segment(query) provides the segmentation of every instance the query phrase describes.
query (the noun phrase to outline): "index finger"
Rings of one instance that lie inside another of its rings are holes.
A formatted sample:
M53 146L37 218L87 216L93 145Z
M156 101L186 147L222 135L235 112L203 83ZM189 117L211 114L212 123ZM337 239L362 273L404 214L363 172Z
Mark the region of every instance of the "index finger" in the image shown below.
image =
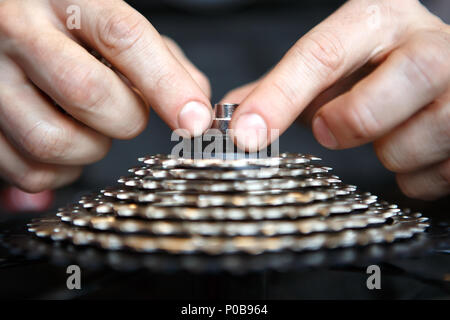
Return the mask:
M298 116L311 101L340 78L352 72L368 62L388 52L399 40L400 35L406 34L407 21L410 17L403 19L393 16L390 1L350 1L300 39L286 54L278 64L258 85L241 104L234 114L231 123L232 133L239 147L252 151L262 148L270 142L274 135L269 133L271 129L279 130L281 134ZM252 139L248 137L257 137Z
M199 135L209 127L212 117L212 113L209 99L188 72L172 54L155 28L144 17L123 1L119 0L100 0L96 1L84 0L60 0L52 2L61 16L67 17L66 11L68 7L74 4L80 6L81 18L80 30L74 30L75 34L97 50L101 54L130 81L143 95L146 100L172 129L181 128L188 130L191 135Z

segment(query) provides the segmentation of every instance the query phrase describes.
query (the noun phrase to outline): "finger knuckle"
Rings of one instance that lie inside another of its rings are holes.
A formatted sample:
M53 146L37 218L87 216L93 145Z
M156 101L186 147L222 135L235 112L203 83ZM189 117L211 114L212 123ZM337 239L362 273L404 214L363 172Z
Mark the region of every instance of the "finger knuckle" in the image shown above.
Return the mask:
M405 69L405 74L411 82L415 82L420 81L420 84L433 91L440 91L448 87L450 78L450 54L445 54L445 51L441 44L429 37L426 41L425 47L423 41L418 41L409 47L398 51L402 58L406 61L407 65ZM448 48L446 51L450 52Z
M277 78L271 83L273 90L277 93L277 97L284 103L279 104L284 108L286 114L295 114L297 109L298 101L302 101L296 84L288 80L290 79L289 75L283 75ZM280 109L276 111L281 111Z
M97 27L98 37L101 44L112 51L112 54L119 54L132 48L139 40L142 35L148 27L148 22L137 12L133 10L115 10L110 12L99 18Z
M18 30L21 30L21 24L17 23L17 19L18 9L16 3L12 1L7 0L5 1L0 1L0 35L8 37L11 37L17 34Z
M160 67L158 71L157 69L154 74L155 84L155 89L154 87L155 92L167 92L172 89L170 88L176 87L177 83L179 82L179 78L178 74L171 70L167 70L167 68L165 67Z
M14 178L13 183L21 189L27 192L31 193L35 193L44 191L52 188L53 186L54 177L52 172L48 170L30 168L21 175Z
M392 151L392 146L390 142L386 139L382 139L374 142L374 146L375 152L378 158L385 168L393 172L402 172L402 163L398 159L395 152Z
M88 156L86 161L83 162L83 164L90 164L98 161L102 159L107 155L110 150L112 146L112 139L108 137L104 136L100 137L102 138L98 138L94 141L97 143L96 146L95 150Z
M56 90L63 100L68 101L71 107L95 112L98 107L109 97L109 92L106 87L109 78L97 68L89 68L85 65L78 64L76 61L70 61L61 65L61 69L56 72L53 80Z
M68 135L67 130L40 122L29 130L24 136L21 144L25 151L34 158L43 161L56 161L65 158L71 147L71 139Z
M367 140L376 137L379 133L381 126L380 122L375 116L367 99L366 95L359 93L358 94L350 92L349 98L349 104L345 111L343 115L343 119L347 126L349 128L353 138L357 140Z
M409 181L410 180L406 178L406 175L401 174L397 174L396 177L397 184L404 195L405 195L410 198L420 198L424 195L421 194L421 188L419 188L414 184Z
M332 31L325 31L315 31L305 38L300 40L294 47L294 52L302 59L306 59L306 65L311 66L312 72L319 73L319 76L323 79L327 79L337 71L343 64L345 57L345 50L341 41L337 35Z
M144 131L147 125L148 120L148 116L141 116L143 117L138 117L133 121L133 125L128 126L123 130L122 131L120 139L131 139L137 136Z

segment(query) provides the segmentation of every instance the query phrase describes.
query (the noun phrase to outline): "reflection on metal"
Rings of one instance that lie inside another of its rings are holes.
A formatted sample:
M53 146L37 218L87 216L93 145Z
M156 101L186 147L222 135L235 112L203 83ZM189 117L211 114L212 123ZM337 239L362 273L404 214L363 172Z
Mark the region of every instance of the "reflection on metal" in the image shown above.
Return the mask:
M215 255L243 253L248 254L264 254L270 252L317 250L374 244L410 238L426 229L428 225L426 218L403 211L395 205L377 200L376 196L366 193L358 193L355 186L343 184L338 177L327 172L331 169L310 163L319 159L308 155L283 154L275 158L226 160L173 158L169 156L152 156L139 159L146 165L130 170L132 176L120 178L118 186L103 189L97 194L85 196L77 203L60 209L56 217L36 220L29 224L29 230L38 236L56 241L67 241L75 245L94 246L109 250L121 250L143 253L165 252L169 254L194 254L199 253Z

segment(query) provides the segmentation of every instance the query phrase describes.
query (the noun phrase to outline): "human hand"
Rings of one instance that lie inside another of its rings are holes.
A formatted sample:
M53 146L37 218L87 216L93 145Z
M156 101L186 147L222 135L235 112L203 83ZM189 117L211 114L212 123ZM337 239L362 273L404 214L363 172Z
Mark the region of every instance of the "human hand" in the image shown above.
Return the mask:
M100 160L110 148L110 138L127 139L133 138L146 127L149 105L174 129L182 128L192 135L199 135L210 125L212 114L209 99L210 90L207 78L191 64L174 42L161 36L146 19L122 0L2 0L0 7L0 176L30 193L50 188L55 188L70 182L78 177L83 165ZM69 30L66 24L69 15L67 10L72 5L80 10L80 28ZM113 65L113 71L90 54L92 48Z
M333 149L343 149L373 142L377 155L385 167L397 173L397 181L403 192L410 197L432 199L450 194L450 27L432 14L416 0L354 0L348 2L332 15L301 38L266 76L255 82L234 90L227 94L223 101L240 103L230 124L237 145L252 152L267 145L276 136L268 134L273 129L279 129L281 134L296 118L311 124L315 137L324 146Z

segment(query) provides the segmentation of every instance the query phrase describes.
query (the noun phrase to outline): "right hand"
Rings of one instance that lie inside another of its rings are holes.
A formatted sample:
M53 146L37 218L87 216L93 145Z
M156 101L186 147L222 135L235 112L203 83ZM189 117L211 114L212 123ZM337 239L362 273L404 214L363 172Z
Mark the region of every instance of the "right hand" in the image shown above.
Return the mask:
M128 139L135 137L146 127L149 104L172 129L185 128L191 136L200 134L209 127L212 115L209 99L210 91L208 79L191 64L174 42L161 36L146 19L122 0L0 0L0 176L28 192L37 192L45 189L58 187L73 181L80 175L82 166L99 160L108 152L111 138ZM81 9L81 29L70 30L66 27L67 7L75 5ZM96 51L112 64L117 73L104 65L89 53L91 48ZM54 104L60 105L64 112Z

